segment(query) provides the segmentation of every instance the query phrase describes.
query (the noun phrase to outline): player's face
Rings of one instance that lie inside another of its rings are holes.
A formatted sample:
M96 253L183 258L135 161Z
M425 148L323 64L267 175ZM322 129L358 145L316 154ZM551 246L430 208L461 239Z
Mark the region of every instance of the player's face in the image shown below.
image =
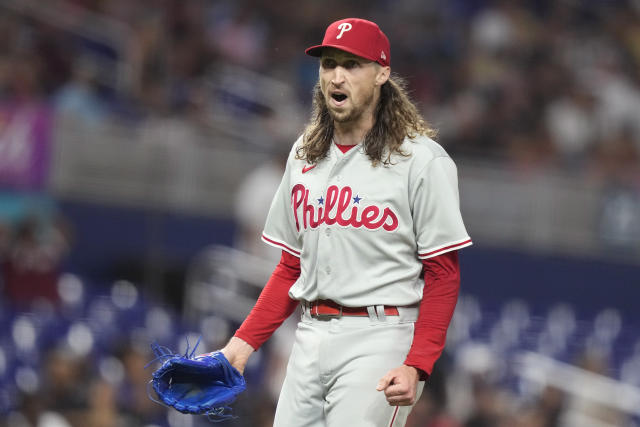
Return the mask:
M336 123L356 122L364 116L372 116L379 98L380 86L388 80L390 71L389 67L383 67L374 62L337 49L328 48L323 51L320 63L319 76L321 89L330 114Z

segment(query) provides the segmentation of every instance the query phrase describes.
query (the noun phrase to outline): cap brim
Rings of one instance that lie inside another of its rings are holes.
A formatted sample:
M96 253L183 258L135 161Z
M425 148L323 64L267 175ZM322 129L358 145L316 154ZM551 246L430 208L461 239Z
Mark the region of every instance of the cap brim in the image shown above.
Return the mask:
M371 58L362 52L358 51L358 50L339 45L329 44L324 44L322 45L318 45L307 48L305 51L306 54L315 57L321 57L323 48L335 48L355 55L360 57L374 62L379 62L375 59Z
M316 57L320 57L324 46L322 45L318 45L307 48L305 51L306 54L310 56Z

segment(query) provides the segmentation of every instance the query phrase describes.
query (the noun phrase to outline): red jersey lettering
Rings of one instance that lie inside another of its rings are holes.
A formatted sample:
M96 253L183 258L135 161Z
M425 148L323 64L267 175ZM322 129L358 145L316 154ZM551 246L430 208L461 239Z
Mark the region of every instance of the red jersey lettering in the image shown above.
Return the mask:
M364 205L360 209L360 197L353 197L351 186L340 187L333 185L328 188L325 197L318 198L318 206L309 203L309 191L302 184L298 184L293 187L291 195L291 205L297 231L305 229L314 229L323 224L332 225L336 223L341 226L357 228L364 227L371 230L382 229L390 232L396 230L399 224L398 217L390 207L381 207L374 204Z

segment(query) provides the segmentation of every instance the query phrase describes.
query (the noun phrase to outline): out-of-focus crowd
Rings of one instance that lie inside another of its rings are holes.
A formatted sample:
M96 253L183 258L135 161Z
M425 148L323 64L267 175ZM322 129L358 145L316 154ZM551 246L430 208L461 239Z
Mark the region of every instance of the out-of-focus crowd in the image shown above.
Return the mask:
M180 117L194 126L206 126L217 95L208 89L207 82L217 64L232 64L285 82L295 89L293 98L273 100L308 107L311 88L317 76L316 62L302 54L305 47L319 40L328 21L351 15L374 19L391 38L393 70L408 79L413 98L420 104L425 116L439 131L439 140L453 154L502 159L521 169L557 167L595 177L638 184L640 139L640 8L635 1L435 1L426 3L409 0L361 2L267 1L146 0L142 1L57 0L35 8L5 7L0 22L0 99L38 99L50 101L58 113L69 115L87 124L116 120L134 125L156 117Z
M428 120L439 130L438 140L455 156L482 160L490 158L522 171L558 168L595 181L610 181L637 189L640 185L640 3L636 1L528 1L402 0L398 1L190 0L59 0L45 1L0 1L0 148L0 164L6 169L8 135L20 135L20 117L45 110L85 127L98 129L109 123L143 128L151 122L175 121L187 128L207 128L221 103L255 111L259 115L270 114L210 88L211 78L222 63L290 84L291 96L273 102L291 104L293 110L306 111L317 74L317 62L303 54L304 48L319 41L328 22L351 15L372 19L391 37L393 71L406 78L412 95ZM88 354L80 357L59 344L46 347L40 361L27 361L39 369L34 387L33 371L21 371L17 399L10 398L11 414L0 414L0 426L86 426L199 425L198 421L166 416L166 412L148 399L146 392L147 371L142 368L152 355L125 339L121 347L113 347L107 361L96 367ZM27 218L0 229L0 254L4 263L2 282L4 309L0 319L22 320L21 313L36 324L46 318L32 303L42 297L60 308L59 266L72 240L68 225L56 219L46 224ZM455 413L448 402L454 374L443 360L407 425L411 427L558 426L566 400L559 390L547 389L536 401L518 402L514 395L479 378L468 384L469 404L464 416ZM274 404L270 395L257 389L239 404L240 418L227 425L269 425ZM1 342L0 367L7 366L8 354L20 355L20 333L19 327L8 342ZM47 188L38 176L26 188ZM24 187L0 178L13 192ZM257 378L258 388L269 381ZM117 384L107 381L119 375Z

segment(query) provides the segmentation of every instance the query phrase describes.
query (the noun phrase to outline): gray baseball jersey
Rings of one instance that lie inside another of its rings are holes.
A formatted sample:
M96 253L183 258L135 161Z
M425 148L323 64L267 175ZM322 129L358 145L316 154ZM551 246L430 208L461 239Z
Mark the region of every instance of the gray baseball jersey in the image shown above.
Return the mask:
M427 137L405 140L400 148L408 156L392 155L392 165L373 165L360 145L344 153L333 143L326 157L313 166L294 157L302 138L296 141L288 158L285 173L270 208L262 238L267 243L301 258L301 275L289 291L291 298L306 301L329 299L346 306L394 305L404 306L418 303L422 299L421 260L472 245L460 215L456 165L442 147Z

